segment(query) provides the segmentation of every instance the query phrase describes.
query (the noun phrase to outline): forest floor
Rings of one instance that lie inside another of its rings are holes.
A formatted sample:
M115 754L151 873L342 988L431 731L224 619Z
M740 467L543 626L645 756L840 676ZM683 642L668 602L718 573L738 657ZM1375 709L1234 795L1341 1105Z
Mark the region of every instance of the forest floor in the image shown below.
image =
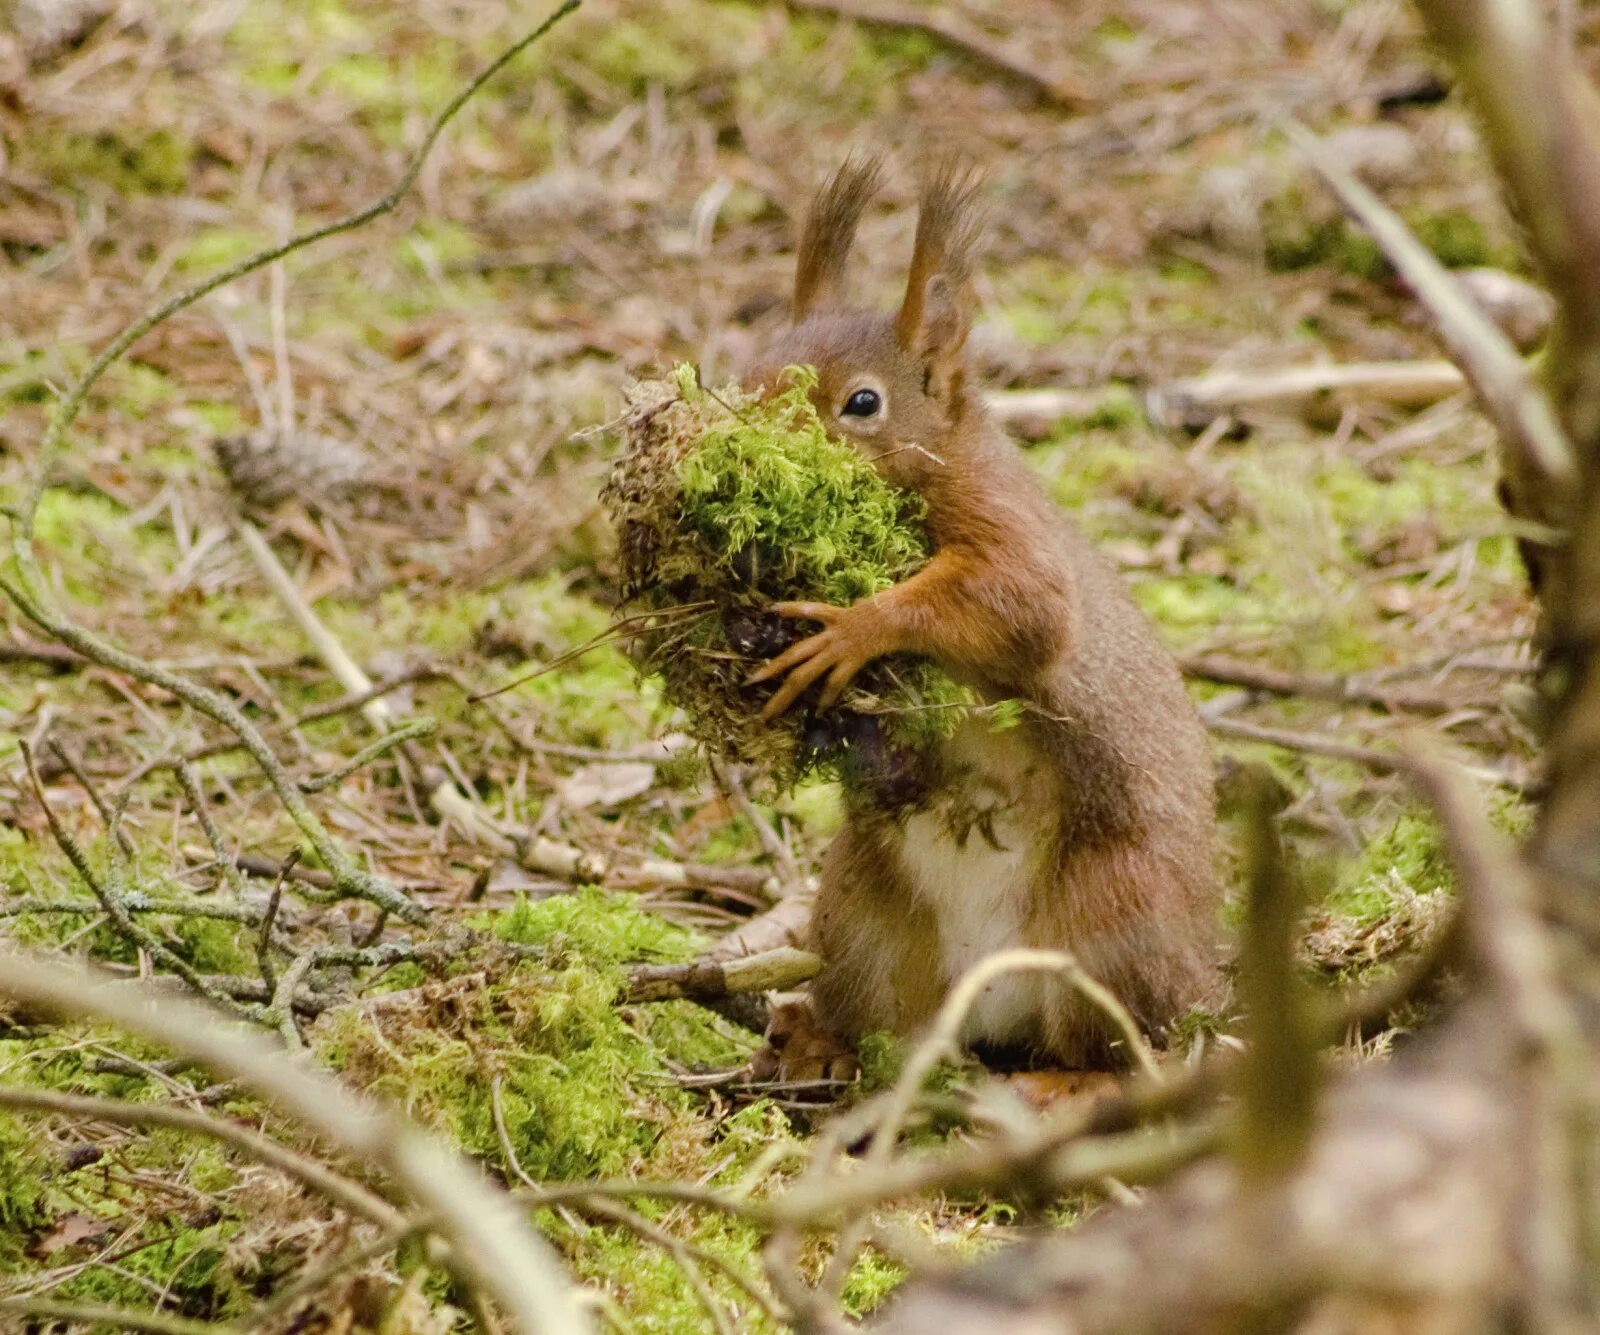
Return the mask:
M1388 966L1436 923L1449 882L1433 828L1382 756L1421 735L1474 762L1501 823L1516 828L1531 764L1525 677L1533 609L1497 498L1491 432L1460 392L1416 410L1358 398L1291 412L1239 412L1192 431L1151 422L1139 396L1201 372L1438 356L1424 316L1283 140L1288 117L1328 136L1448 265L1519 270L1518 251L1461 107L1435 86L1409 10L1389 1L966 0L958 9L1032 70L1021 78L935 34L849 21L820 5L594 0L483 90L452 126L397 212L230 286L159 328L97 384L38 517L40 556L61 602L107 640L211 684L263 724L297 779L333 774L374 737L355 709L304 719L345 695L236 538L219 441L262 529L316 610L402 718L437 721L422 747L505 829L542 835L611 864L599 888L522 866L431 814L389 755L310 798L341 844L429 907L423 930L286 891L275 926L289 946L397 943L397 964L320 972L299 1017L315 1060L399 1101L510 1182L638 1176L768 1188L794 1171L827 1106L738 1075L758 1036L688 1002L620 1004L627 965L688 958L765 906L769 875L813 872L839 815L827 784L753 804L683 754L673 717L614 644L596 648L483 703L468 698L545 666L608 627L616 600L610 537L597 504L628 379L688 359L713 383L783 314L797 217L815 183L852 148L888 153L887 198L862 227L856 273L863 302L888 304L908 254L917 167L938 152L963 152L985 167L990 210L974 351L986 387L1092 390L1100 409L1028 426L1028 458L1052 493L1107 550L1190 674L1224 760L1267 762L1285 785L1281 824L1315 893L1307 967L1330 982ZM293 231L335 218L389 189L432 115L475 70L544 14L533 0L128 0L80 43L45 49L0 33L0 486L11 504L24 492L53 399L124 325L160 296ZM280 1174L178 1135L0 1115L0 1290L235 1318L357 1232ZM166 693L54 649L9 605L0 653L0 936L87 954L128 973L167 973L160 954L111 925L53 840L18 744L31 741L48 806L117 882L151 898L228 896L216 859L168 760L223 735ZM251 925L186 912L143 915L150 934L201 974L244 994L261 979L257 926L283 858L303 840L250 763L228 752L198 762L199 783L226 847L260 861ZM107 1029L0 1018L0 1082L204 1104L259 1120L258 1105ZM566 1207L540 1211L540 1225L619 1326L653 1332L712 1328L680 1261L624 1224ZM1002 1201L943 1197L894 1212L938 1251L960 1256L1004 1241L1017 1213ZM641 1206L666 1233L757 1276L757 1233L712 1213ZM357 1322L392 1261L381 1258L294 1330ZM853 1314L880 1303L904 1270L887 1248L867 1252L843 1293ZM1218 656L1288 675L1287 691L1251 690L1193 661ZM747 1294L713 1269L706 1289L738 1330L764 1328ZM649 880L644 858L757 873ZM117 808L128 852L115 851L93 797ZM1393 1032L1348 1047L1350 1060L1381 1059Z

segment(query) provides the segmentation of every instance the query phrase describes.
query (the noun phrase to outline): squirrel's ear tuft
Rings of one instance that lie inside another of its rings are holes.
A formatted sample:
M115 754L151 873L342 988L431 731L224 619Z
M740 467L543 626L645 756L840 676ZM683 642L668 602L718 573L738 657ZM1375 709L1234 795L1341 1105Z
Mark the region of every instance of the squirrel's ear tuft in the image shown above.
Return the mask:
M945 274L936 274L927 284L924 295L924 310L917 344L912 349L923 361L925 391L938 401L948 404L959 396L965 367L963 353L972 320L970 284L963 282L958 286Z
M960 388L963 351L972 316L971 275L974 251L982 228L976 201L981 182L976 170L948 161L941 164L923 188L913 255L904 298L896 320L896 338L902 348L924 359L928 392L939 398L951 398Z
M842 304L844 270L861 215L877 189L881 175L881 161L876 157L860 159L850 156L819 190L808 213L798 252L793 302L793 319L797 323L819 306Z

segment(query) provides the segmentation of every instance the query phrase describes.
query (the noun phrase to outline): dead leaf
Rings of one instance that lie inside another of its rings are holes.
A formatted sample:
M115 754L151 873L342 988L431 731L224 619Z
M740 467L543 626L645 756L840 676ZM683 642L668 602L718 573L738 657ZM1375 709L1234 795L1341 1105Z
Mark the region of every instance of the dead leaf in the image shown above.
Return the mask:
M73 1212L59 1218L51 1228L34 1242L29 1249L31 1255L43 1258L58 1252L81 1246L107 1235L112 1227L109 1221L83 1212Z
M571 809L614 806L640 795L651 787L655 778L655 766L647 762L621 761L617 762L599 762L583 766L567 778L558 789L560 799L565 806Z

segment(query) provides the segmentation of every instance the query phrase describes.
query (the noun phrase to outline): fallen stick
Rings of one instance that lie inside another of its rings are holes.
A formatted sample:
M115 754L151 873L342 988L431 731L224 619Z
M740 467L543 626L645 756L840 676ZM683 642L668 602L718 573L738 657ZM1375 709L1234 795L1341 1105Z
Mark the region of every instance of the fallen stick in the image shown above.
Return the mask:
M1041 388L990 391L983 398L991 414L1004 426L1030 436L1041 434L1054 422L1063 420L1088 421L1102 415L1113 405L1128 405L1129 397L1126 387L1118 385L1095 389ZM1142 408L1136 396L1133 402Z
M1301 674L1216 655L1198 655L1179 658L1180 668L1186 676L1233 685L1269 694L1372 706L1392 712L1443 714L1460 707L1463 703L1440 694L1420 692L1413 689L1366 684L1353 677L1334 674Z
M1315 365L1256 371L1216 371L1147 388L1134 399L1151 425L1165 430L1198 431L1229 414L1252 409L1318 415L1354 402L1378 402L1404 409L1421 409L1466 388L1465 378L1452 363L1444 361L1383 361L1360 363ZM1041 435L1055 421L1107 418L1128 411L1129 388L1114 384L1092 389L1049 388L996 391L986 396L986 405L1001 424L1027 435Z
M1465 379L1454 363L1439 361L1397 361L1305 366L1266 371L1219 371L1176 381L1149 390L1145 397L1146 411L1153 423L1170 429L1199 430L1225 414L1253 408L1306 411L1357 401L1379 401L1391 406L1414 409L1428 406L1465 388Z
M757 867L681 863L663 859L643 859L635 863L618 865L608 869L610 879L626 885L646 883L659 886L672 885L676 886L717 888L749 893L770 901L779 898L780 878L770 871Z
M803 948L808 940L815 889L809 885L805 889L781 899L774 906L718 940L709 953L709 959L730 960L763 954L781 948Z
M641 1002L680 999L710 1001L734 994L789 990L815 977L824 965L821 957L809 951L783 947L735 959L700 958L685 964L640 966L631 973L626 994L627 1000Z
M63 645L51 644L27 644L16 641L0 642L0 663L27 662L45 665L59 672L65 672L86 665L89 661L73 650Z
M1219 736L1263 744L1357 764L1384 774L1410 772L1414 765L1402 754L1313 734L1265 726L1231 718L1202 714L1203 720L1210 731ZM1478 765L1460 765L1460 770L1477 781L1519 792L1527 792L1529 785L1527 778Z

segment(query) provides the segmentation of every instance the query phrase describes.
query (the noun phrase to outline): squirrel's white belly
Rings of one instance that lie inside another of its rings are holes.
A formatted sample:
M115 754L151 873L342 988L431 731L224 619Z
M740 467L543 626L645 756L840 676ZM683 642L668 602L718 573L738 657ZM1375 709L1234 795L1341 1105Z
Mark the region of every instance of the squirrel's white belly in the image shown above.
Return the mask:
M908 882L935 914L940 942L940 965L947 987L990 953L1023 946L1027 894L1049 826L1049 813L1039 808L1049 797L1033 779L1031 756L1014 732L995 734L982 721L974 721L951 741L951 758L968 770L954 797L909 817L903 825L900 853ZM1039 1018L1043 1005L1042 977L1033 971L1006 975L988 984L969 1014L964 1041L1025 1042L1039 1037Z

